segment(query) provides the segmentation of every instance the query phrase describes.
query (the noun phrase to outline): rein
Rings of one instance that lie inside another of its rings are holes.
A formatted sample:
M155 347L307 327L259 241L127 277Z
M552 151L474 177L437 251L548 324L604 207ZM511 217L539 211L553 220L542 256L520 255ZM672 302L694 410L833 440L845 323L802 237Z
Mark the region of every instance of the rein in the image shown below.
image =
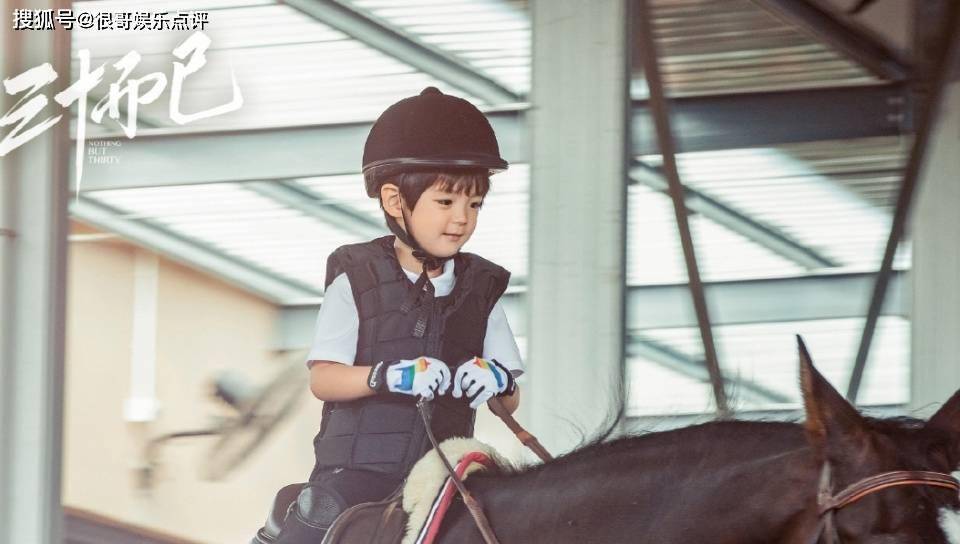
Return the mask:
M832 482L831 467L829 463L825 463L821 472L818 496L818 510L819 522L817 530L809 544L820 542L822 536L824 544L836 544L841 542L839 532L834 519L835 512L869 495L891 487L906 486L929 486L945 488L960 493L960 482L950 474L927 471L890 471L865 478L848 486L836 494L832 494Z
M490 524L483 511L482 506L476 498L469 492L452 467L439 446L430 426L430 407L422 397L417 401L417 406L425 426L425 431L435 451L438 455L458 491L461 495L466 506L479 530L486 544L500 544Z
M462 497L465 505L470 513L486 544L500 544L487 517L484 513L480 502L466 488L463 482L458 476L447 458L440 448L432 431L430 422L431 414L431 406L421 397L416 403L425 427L425 431L434 449L438 455L450 478ZM488 405L491 409L515 434L521 442L529 448L545 462L554 459L539 442L537 438L523 428L502 405L499 399L494 397L488 401Z
M542 461L547 462L552 461L554 458L540 443L536 437L524 429L503 406L501 402L498 398L494 397L488 401L488 406L494 414L498 416L523 444L536 454Z

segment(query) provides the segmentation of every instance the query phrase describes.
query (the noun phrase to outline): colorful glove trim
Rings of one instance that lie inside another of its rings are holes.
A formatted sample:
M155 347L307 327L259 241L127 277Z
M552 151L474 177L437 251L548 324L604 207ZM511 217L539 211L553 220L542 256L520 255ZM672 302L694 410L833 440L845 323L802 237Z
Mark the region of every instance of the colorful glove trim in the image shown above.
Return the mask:
M440 360L428 357L420 357L416 359L377 363L370 371L367 382L369 387L378 393L395 393L422 397L428 400L445 393L450 385L450 371L447 365Z
M457 370L454 379L453 397L458 398L464 396L471 400L470 407L475 409L494 396L512 395L516 389L516 384L514 378L508 369L495 360L488 360L478 357L474 358L460 365Z

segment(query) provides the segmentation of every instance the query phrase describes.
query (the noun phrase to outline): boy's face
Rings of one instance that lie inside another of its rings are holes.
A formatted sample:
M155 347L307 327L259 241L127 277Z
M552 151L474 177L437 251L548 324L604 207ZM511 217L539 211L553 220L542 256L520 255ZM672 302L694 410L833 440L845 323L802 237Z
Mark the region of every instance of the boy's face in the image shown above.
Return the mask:
M456 254L472 235L476 227L479 210L483 202L483 196L469 196L464 193L453 193L440 190L435 185L424 191L412 212L408 211L413 227L413 234L424 250L439 257L448 257ZM402 215L391 213L404 227Z

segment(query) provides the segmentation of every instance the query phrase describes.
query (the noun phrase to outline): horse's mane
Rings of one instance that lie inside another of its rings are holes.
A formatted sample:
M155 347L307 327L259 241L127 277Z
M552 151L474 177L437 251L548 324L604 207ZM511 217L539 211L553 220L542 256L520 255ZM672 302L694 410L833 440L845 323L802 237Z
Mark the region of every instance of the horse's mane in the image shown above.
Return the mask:
M734 458L738 456L758 457L807 447L802 425L797 421L743 420L717 420L659 432L635 431L610 439L624 415L621 409L598 431L570 451L547 463L520 466L509 471L512 475L560 469L574 463L588 462L650 448L692 455L699 453L715 458L725 457ZM902 416L885 418L865 417L864 420L871 431L895 437L907 435L913 437L923 429L923 420Z
M678 448L681 444L686 449L694 449L698 443L716 444L718 440L727 440L734 435L741 444L746 441L757 442L753 447L770 449L770 432L786 433L802 436L798 431L802 428L795 422L771 421L717 420L664 431L635 430L617 433L626 419L627 397L624 381L613 385L611 392L612 401L605 417L597 430L589 434L568 421L584 438L567 453L547 463L520 467L514 470L514 474L526 473L566 466L572 463L595 460L609 456L649 447L653 448L673 445ZM611 440L615 434L620 435Z
M734 458L748 454L751 458L806 447L802 427L795 422L725 420L709 422L660 432L635 432L608 440L612 430L607 427L571 451L547 463L527 465L514 468L508 472L515 475L562 470L572 465L616 458L650 449L681 455L707 455L713 458Z

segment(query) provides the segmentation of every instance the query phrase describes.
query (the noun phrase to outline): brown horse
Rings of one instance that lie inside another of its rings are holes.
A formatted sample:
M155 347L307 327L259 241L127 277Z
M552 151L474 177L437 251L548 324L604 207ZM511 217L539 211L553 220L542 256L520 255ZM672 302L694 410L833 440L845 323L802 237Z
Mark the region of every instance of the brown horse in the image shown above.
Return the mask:
M801 341L800 373L806 416L805 423L725 421L589 445L553 461L512 472L479 474L468 479L468 486L480 499L501 543L598 544L613 543L660 544L685 543L742 544L839 542L843 544L947 544L947 539L939 523L940 511L960 509L958 491L929 485L911 485L879 490L836 512L831 539L821 540L818 495L824 464L831 466L833 491L867 477L888 471L915 470L949 473L960 467L960 390L928 422L907 418L876 419L860 415L815 369ZM483 543L478 531L462 504L456 503L444 521L438 541L445 543Z

